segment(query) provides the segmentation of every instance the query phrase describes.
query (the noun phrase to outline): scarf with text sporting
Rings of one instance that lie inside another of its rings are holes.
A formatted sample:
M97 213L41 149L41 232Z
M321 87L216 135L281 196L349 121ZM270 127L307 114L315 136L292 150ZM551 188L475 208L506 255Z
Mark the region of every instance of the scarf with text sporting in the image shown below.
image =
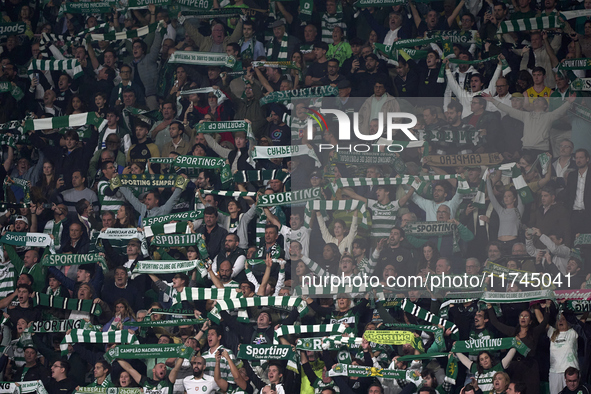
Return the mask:
M144 227L144 233L146 237L152 237L156 235L167 234L181 234L189 232L188 227L186 220L181 222L164 224L163 223L159 223L147 226Z
M208 314L208 318L213 322L220 325L221 319L220 312L223 311L237 309L243 309L256 306L266 306L271 307L275 306L283 308L296 306L301 318L308 313L308 308L307 303L298 297L282 296L271 296L269 297L256 297L242 298L218 300L218 301L214 309Z
M279 54L278 52L277 60L282 61L287 61L288 57L288 41L289 37L286 31L283 35L280 45ZM274 36L273 38L267 41L266 48L266 54L269 59L272 57L273 51L274 43L276 39ZM254 64L253 67L257 67Z
M31 130L41 130L56 129L81 126L90 125L100 128L106 120L98 116L93 112L89 112L87 113L77 114L66 116L56 117L45 119L30 119L25 121L24 130L25 132Z
M203 210L197 210L195 211L190 211L177 213L173 214L156 216L142 219L142 227L151 226L157 224L163 224L167 223L171 221L191 221L203 218Z
M0 382L0 393L13 394L21 394L35 392L38 394L48 394L41 380L35 381L23 381L15 383L13 382Z
M242 192L236 191L214 190L201 190L201 193L205 195L209 194L227 197L232 197L236 198L243 197L256 197L257 193L255 192Z
M171 64L184 64L208 66L223 66L233 68L236 63L236 59L232 56L220 53L199 52L183 51L177 51L171 55L168 62Z
M382 369L374 367L368 367L338 363L334 365L332 369L328 371L328 376L338 376L361 377L379 377L385 379L389 379L406 380L414 383L421 380L421 377L419 372L415 370L400 370Z
M423 163L430 166L440 167L453 166L464 166L468 167L485 166L498 165L502 163L503 159L502 155L499 153L485 153L481 154L476 153L472 154L442 155L431 155L423 157Z
M178 293L173 301L173 305L182 303L184 301L218 300L231 299L237 299L242 297L242 293L237 292L236 289L225 288L221 289L211 288L184 288L183 291Z
M281 181L285 184L290 178L290 173L282 170L250 170L246 171L238 171L233 174L235 184L236 183L240 183L255 182L266 181L276 179Z
M145 393L144 389L140 388L120 387L85 387L78 387L72 394L143 394Z
M122 359L126 360L133 359L164 358L181 358L190 359L193 355L195 351L191 348L187 347L183 344L135 344L131 345L118 345L108 351L104 355L104 359L111 364L116 359Z
M251 157L255 160L277 158L290 158L296 156L307 156L313 159L316 167L322 167L322 165L314 150L306 145L289 145L287 146L276 146L272 147L260 146L255 146L253 150L250 153Z
M169 327L184 326L188 326L201 325L207 321L204 319L197 319L175 318L164 320L157 320L153 321L145 319L145 320L141 322L137 322L129 321L123 323L123 327Z
M526 357L530 350L523 342L514 337L507 337L509 338L471 339L464 341L456 341L452 347L451 351L455 353L475 352L486 351L494 351L515 348L518 352Z
M247 360L289 360L295 358L295 354L290 345L260 345L242 344L237 355L237 358Z
M14 186L22 189L24 194L23 199L23 203L28 205L31 201L29 182L28 180L21 178L14 178L6 177L3 183L3 187L4 195L7 196L7 190L10 186Z
M275 330L275 338L277 338L288 335L299 335L308 333L321 334L319 333L340 334L346 332L347 328L344 324L321 324L317 325L283 325Z
M121 175L117 175L110 180L110 188L114 190L119 187L128 187L169 188L175 187L184 190L190 180L180 175L170 174L166 175L162 174L142 174L138 175L134 174L123 174Z
M351 211L358 210L362 216L360 225L364 228L368 227L368 214L366 204L359 200L313 200L307 202L305 210L304 224L308 229L311 217L311 212L314 210L320 211L324 217L327 217L327 211Z
M411 314L416 317L426 321L436 326L441 325L446 329L451 329L452 333L456 334L459 330L456 325L451 322L444 319L411 302L409 299L405 299L402 304L402 310L406 312Z
M400 345L409 344L413 342L415 336L412 332L408 331L397 331L375 330L368 330L364 332L363 336L367 341L372 342L379 344L394 345Z
M71 298L57 297L37 292L32 299L33 306L42 306L66 310L73 310L87 312L98 317L103 313L100 304L92 302L94 300L82 300Z
M281 193L265 194L259 196L257 202L257 207L270 207L279 205L300 204L308 201L312 199L317 199L321 198L322 187L315 187L313 188L285 192Z
M543 30L555 28L561 28L565 25L560 21L558 16L546 16L542 17L528 18L523 19L502 21L498 29L497 33L503 34L511 32L519 32L535 30Z
M35 333L51 333L66 332L72 329L84 329L86 321L82 320L73 320L70 319L66 320L43 320L33 321L29 327L28 327L26 332Z
M573 59L565 60L558 65L558 69L561 70L587 70L591 69L591 59L581 58L577 59Z
M73 330L65 336L60 345L61 352L62 356L67 355L68 349L68 344L79 343L94 343L98 344L121 343L133 344L139 346L139 342L135 336L135 335L130 334L128 330L112 331L106 332L82 330Z
M16 84L13 87L12 83L8 82L0 82L0 93L4 93L9 92L16 101L20 101L24 97L24 93L22 91Z
M409 222L404 228L405 234L409 234L420 237L436 237L440 236L453 235L456 230L457 232L457 227L455 224L446 222Z
M166 261L150 260L148 261L139 261L133 270L133 274L158 274L188 272L196 268L200 260L191 260L179 261L175 260L171 261Z
M27 70L27 74L32 78L32 74L38 71L43 71L47 70L56 71L60 71L73 70L74 74L73 78L76 79L83 75L83 70L78 60L74 59L70 59L66 60L33 60L29 66Z
M125 40L144 36L150 33L158 31L163 31L162 25L163 26L162 22L157 22L137 29L124 31L120 32L110 32L103 34L91 34L90 36L92 41L114 41Z
M20 35L24 34L27 29L27 27L26 23L22 22L17 22L15 23L0 23L0 37L2 37L10 35Z
M108 269L105 258L97 253L91 254L45 254L41 261L42 265L47 266L53 266L55 267L66 266L88 264L94 264L99 262L104 271L108 271Z
M0 240L0 243L5 244L16 246L27 247L40 247L44 248L48 246L52 249L53 241L48 234L36 233L28 233L6 232Z
M177 156L172 165L176 167L183 168L217 169L220 169L220 180L222 184L226 184L232 180L231 168L224 158L220 158L191 156Z
M263 97L259 101L260 106L272 103L287 101L298 98L310 98L321 97L338 96L338 88L328 85L326 86L322 86L307 88L273 92L268 95Z
M181 247L194 246L198 244L202 238L201 234L190 233L188 234L160 234L155 236L149 244L162 247Z

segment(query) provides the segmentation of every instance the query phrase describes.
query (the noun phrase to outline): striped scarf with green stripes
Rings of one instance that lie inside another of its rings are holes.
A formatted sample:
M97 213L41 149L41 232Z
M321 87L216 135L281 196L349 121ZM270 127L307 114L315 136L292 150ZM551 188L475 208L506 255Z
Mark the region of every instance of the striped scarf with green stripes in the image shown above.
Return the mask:
M298 297L284 296L271 296L269 297L253 297L232 299L218 300L217 304L213 310L208 314L208 318L218 325L221 320L220 312L228 310L241 309L258 306L275 306L283 308L296 306L301 318L308 313L308 308L307 303Z
M70 333L65 336L60 345L62 357L68 354L68 344L77 343L91 343L102 344L117 343L134 344L139 345L139 342L136 337L127 330L101 332L97 331L81 330L76 329L71 331Z

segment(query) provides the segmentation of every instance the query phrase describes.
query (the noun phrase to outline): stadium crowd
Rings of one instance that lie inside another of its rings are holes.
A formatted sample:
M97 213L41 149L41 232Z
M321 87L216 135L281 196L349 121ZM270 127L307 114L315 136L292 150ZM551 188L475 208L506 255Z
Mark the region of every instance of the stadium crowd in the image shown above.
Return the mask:
M445 394L587 394L591 380L591 326L587 320L591 304L591 174L591 87L591 0L445 0L441 1L335 0L130 0L95 2L2 0L0 29L1 237L0 241L1 393L86 394L260 393L265 394ZM429 278L448 276L448 285L431 287Z

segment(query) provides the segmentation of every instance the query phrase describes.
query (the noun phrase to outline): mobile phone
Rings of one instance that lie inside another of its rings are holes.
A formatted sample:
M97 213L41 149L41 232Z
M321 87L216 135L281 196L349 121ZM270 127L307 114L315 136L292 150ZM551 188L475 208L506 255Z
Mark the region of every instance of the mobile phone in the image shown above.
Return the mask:
M51 209L53 206L53 204L49 203L45 203L42 205L44 209Z
M272 383L274 384L271 384L271 390L276 391L276 384Z
M59 179L62 180L64 179L64 175L62 174L60 174Z

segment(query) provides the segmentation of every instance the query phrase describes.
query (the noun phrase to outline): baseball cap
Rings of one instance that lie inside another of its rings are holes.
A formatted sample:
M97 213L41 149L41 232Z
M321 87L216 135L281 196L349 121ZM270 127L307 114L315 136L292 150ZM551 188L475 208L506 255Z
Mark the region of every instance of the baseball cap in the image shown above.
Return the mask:
M15 222L20 220L24 221L28 226L29 223L27 217L20 215L18 215L17 217L16 215Z

